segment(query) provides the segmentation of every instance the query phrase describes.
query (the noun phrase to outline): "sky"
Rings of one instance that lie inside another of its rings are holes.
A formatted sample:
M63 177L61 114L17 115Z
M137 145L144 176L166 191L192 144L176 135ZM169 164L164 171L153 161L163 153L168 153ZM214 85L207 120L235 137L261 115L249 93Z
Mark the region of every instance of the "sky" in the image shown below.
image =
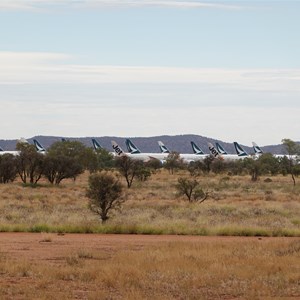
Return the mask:
M248 146L253 141L261 145L280 144L284 137L300 142L300 1L267 1L135 0L0 0L0 118L2 125L0 139L30 138L36 135L49 135L69 137L102 136L140 137L163 135L196 134L229 142L236 141Z

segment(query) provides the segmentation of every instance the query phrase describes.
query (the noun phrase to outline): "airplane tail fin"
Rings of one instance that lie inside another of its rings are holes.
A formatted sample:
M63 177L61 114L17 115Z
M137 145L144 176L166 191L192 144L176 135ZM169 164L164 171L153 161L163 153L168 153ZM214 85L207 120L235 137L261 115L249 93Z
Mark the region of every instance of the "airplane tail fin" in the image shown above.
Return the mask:
M33 141L37 151L40 152L44 152L47 150L35 139L33 139Z
M134 144L130 139L126 139L126 141L125 142L129 153L134 154L141 153L141 152Z
M158 141L158 143L161 153L170 153L169 149L166 147L162 141Z
M244 156L248 156L248 153L236 142L234 142L234 146L238 156L242 157Z
M212 156L216 158L220 158L222 157L221 155L213 145L212 143L208 142L208 147Z
M253 147L255 154L263 154L263 152L261 148L254 142L252 142Z
M112 147L114 151L117 154L115 155L121 157L123 156L127 156L126 154L122 149L115 141L111 141Z
M193 153L197 155L203 155L204 153L200 147L196 145L193 141L191 141L191 145L193 150Z
M92 141L94 149L95 150L97 151L99 149L103 149L103 148L98 141L94 138L92 138Z
M216 143L216 147L218 152L222 155L227 155L228 154L227 151L222 147L224 146L221 146L217 141Z

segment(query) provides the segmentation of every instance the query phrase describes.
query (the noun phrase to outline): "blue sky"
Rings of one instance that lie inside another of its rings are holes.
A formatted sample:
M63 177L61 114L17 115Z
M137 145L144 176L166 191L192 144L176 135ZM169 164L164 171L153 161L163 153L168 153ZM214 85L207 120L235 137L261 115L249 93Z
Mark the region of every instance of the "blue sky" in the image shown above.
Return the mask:
M35 135L80 136L102 136L109 135L129 137L192 133L215 138L230 142L235 140L248 145L254 140L261 145L278 144L283 137L299 141L300 123L300 38L300 1L192 1L162 0L116 1L88 0L84 1L56 0L0 0L0 118L5 127L0 138L10 139L22 136L29 138Z

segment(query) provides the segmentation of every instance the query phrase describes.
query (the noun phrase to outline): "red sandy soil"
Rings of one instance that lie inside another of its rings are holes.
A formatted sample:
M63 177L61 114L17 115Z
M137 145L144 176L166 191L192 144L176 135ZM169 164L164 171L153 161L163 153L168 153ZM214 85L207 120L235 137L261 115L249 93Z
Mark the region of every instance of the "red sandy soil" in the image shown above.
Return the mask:
M288 243L294 240L299 240L296 238L281 238L247 237L213 237L191 236L161 235L123 235L81 234L68 234L62 235L51 233L0 233L0 255L16 261L29 261L35 264L42 264L48 266L55 266L59 267L66 258L67 253L75 253L83 249L88 252L94 253L100 251L107 253L109 257L114 253L125 250L133 250L138 251L148 246L161 245L167 242L198 242L213 243L217 242L228 243L241 243L245 241L256 241L259 243L267 243L271 241L279 240L284 243ZM22 293L22 286L34 290L43 288L43 284L32 278L12 278L8 276L3 277L0 270L0 297L1 299L10 300L28 299ZM89 299L87 291L99 288L87 283L85 286L74 286L73 281L62 281L53 283L49 286L44 287L46 293L53 289L55 294L46 294L42 299L60 299L59 293L60 289L65 290L73 290L69 297L63 299ZM221 299L233 299L229 296ZM41 299L38 295L35 299ZM209 297L205 299L215 299ZM105 299L113 299L109 297Z
M275 238L241 237L226 237L194 236L160 235L117 235L109 234L105 235L101 234L69 234L61 235L57 234L33 233L0 233L0 252L11 257L31 259L34 260L54 260L65 254L67 250L74 252L81 249L90 250L105 250L114 251L125 249L140 249L150 245L156 245L160 243L177 241L186 242L200 242L198 241L213 242L219 241L226 242L231 242L235 241L240 242L244 240L258 240L262 243L278 239L291 241L294 238Z

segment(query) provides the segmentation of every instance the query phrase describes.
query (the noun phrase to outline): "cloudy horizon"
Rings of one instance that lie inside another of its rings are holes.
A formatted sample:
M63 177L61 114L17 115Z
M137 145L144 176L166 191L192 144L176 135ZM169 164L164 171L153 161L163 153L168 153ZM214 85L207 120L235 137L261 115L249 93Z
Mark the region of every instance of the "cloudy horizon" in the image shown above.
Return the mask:
M279 144L284 137L299 141L300 89L300 61L298 51L300 42L297 38L300 22L295 14L300 4L292 1L159 1L113 1L91 0L82 1L58 0L47 1L33 0L13 0L0 2L1 45L0 50L0 64L1 120L5 127L0 139L13 139L43 135L76 137L91 136L120 136L124 137L190 134L196 134L230 142L236 140L248 146L253 140L262 145Z

